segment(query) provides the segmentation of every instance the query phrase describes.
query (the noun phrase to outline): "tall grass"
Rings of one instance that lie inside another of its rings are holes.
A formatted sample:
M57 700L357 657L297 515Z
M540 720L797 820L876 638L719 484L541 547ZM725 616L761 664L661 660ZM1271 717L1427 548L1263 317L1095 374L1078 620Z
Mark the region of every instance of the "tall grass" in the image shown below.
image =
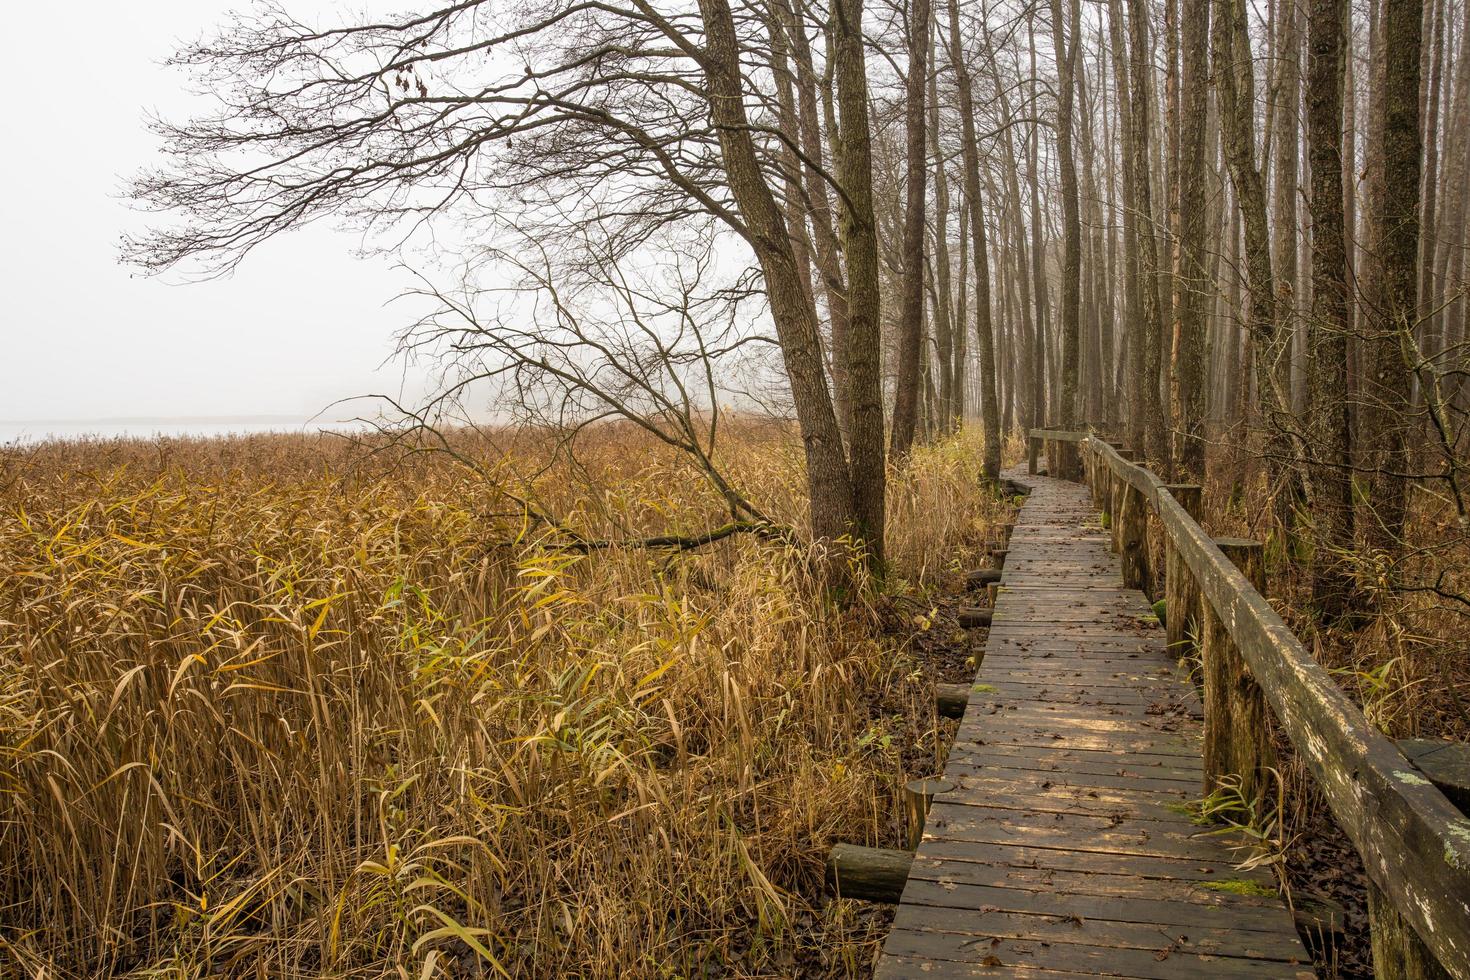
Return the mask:
M823 898L821 856L832 841L897 842L896 788L906 776L899 715L931 720L908 739L934 738L929 686L902 637L881 636L867 610L835 608L792 549L742 537L682 557L620 548L586 557L553 550L495 486L442 458L372 456L324 436L59 444L5 452L0 488L0 975L47 977L348 976L654 977L863 975L882 936L881 918ZM512 463L536 472L539 499L590 533L611 535L704 526L720 502L675 459L635 434L611 429L575 467L533 440ZM977 493L974 445L965 436L918 452L891 492L895 579L926 589L981 545L999 506ZM799 456L785 430L748 426L723 462L786 519L801 521ZM460 449L490 460L488 447L465 435Z
M1311 512L1299 514L1303 534L1294 543L1274 525L1264 466L1250 445L1222 446L1213 462L1206 492L1207 528L1216 535L1240 535L1267 541L1268 597L1316 656L1360 703L1371 721L1389 735L1470 739L1470 687L1464 671L1466 607L1451 595L1470 593L1470 544L1456 528L1453 506L1440 495L1411 488L1405 524L1401 529L1406 554L1390 576L1388 556L1359 547L1349 554L1311 555ZM1313 559L1339 563L1349 572L1357 590L1354 623L1325 626L1317 622L1311 595L1310 565ZM1438 583L1448 595L1399 589L1390 578L1410 583ZM1364 507L1358 519L1372 519Z

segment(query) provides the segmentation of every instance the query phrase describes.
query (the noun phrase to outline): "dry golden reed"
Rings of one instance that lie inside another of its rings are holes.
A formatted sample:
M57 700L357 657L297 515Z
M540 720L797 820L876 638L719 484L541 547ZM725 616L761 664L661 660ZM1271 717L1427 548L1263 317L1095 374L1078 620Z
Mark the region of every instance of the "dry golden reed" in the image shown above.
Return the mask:
M554 549L496 484L441 456L375 455L328 436L93 442L5 450L0 477L0 975L32 977L662 977L863 975L870 967L884 922L855 904L823 901L822 855L833 840L895 844L895 788L906 775L894 717L873 706L899 704L934 729L929 687L902 637L883 638L865 608L836 608L792 549L745 535L684 556L620 548L585 557ZM608 427L571 462L549 438L522 440L506 458L469 434L455 444L498 474L533 473L538 502L589 534L613 536L706 528L719 519L719 499L674 456L638 434ZM965 435L921 450L890 491L894 588L931 589L980 546L999 506L979 494L974 440ZM801 521L799 449L783 427L748 424L729 438L722 464L779 517Z

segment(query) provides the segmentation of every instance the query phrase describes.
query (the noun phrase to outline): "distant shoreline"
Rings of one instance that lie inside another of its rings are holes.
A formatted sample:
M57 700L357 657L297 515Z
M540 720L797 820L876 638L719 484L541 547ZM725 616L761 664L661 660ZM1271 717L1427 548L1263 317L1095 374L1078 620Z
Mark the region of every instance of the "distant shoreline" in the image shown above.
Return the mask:
M129 416L105 418L64 418L0 419L0 426L7 427L58 425L71 427L87 425L115 426L124 425L179 425L202 424L206 425L239 424L257 425L266 424L307 425L316 423L296 415L264 415L239 415Z
M47 442L121 438L144 439L157 437L186 438L214 438L275 433L313 433L321 431L345 431L360 428L359 423L331 420L309 421L297 416L255 415L251 416L186 416L166 418L140 416L98 419L0 420L0 445L34 445Z

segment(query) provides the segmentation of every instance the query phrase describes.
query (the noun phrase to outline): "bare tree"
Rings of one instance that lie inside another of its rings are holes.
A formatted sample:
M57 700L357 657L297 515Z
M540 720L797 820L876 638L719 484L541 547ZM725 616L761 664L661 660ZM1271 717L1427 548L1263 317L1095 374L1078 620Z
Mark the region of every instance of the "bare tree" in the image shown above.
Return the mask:
M800 135L783 130L765 74L749 70L745 51L770 52L769 10L742 8L738 18L727 0L659 10L643 2L628 8L557 0L503 12L473 1L394 18L317 29L271 7L234 20L218 37L192 45L177 56L213 96L214 109L184 123L157 123L171 163L136 180L136 200L179 219L125 244L125 256L154 272L194 258L224 270L273 235L326 216L354 223L395 245L423 225L477 227L513 212L517 229L550 246L576 250L586 229L596 228L600 262L619 262L668 229L713 221L754 259L780 350L784 379L805 447L812 533L819 539L855 537L878 559L882 550L883 414L878 379L878 296L859 3L849 0L833 8L831 59L843 121L837 180L803 149L798 156L842 201L848 278L859 277L847 298L846 391L851 407L851 462L845 453L824 360L821 323L781 196Z

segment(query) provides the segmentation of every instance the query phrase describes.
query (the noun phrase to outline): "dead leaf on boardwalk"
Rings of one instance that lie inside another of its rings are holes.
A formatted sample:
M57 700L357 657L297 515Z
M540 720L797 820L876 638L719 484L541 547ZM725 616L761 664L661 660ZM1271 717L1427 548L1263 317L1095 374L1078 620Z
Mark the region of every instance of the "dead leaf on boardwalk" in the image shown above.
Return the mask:
M993 954L989 954L982 959L981 964L986 967L992 968L1005 966L1004 962L997 956Z

